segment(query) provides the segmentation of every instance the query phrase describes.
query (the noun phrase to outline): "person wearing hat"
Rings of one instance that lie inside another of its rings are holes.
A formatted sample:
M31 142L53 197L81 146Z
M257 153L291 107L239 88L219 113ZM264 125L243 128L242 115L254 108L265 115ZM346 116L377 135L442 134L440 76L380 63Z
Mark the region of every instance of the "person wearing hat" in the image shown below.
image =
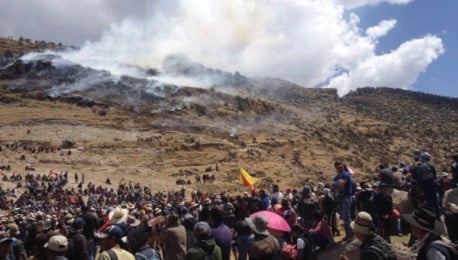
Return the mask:
M435 213L425 207L420 207L415 209L412 214L402 214L403 219L411 226L412 235L418 239L412 247L412 251L418 253L416 259L439 260L451 259L448 249L443 245L441 236L445 234L445 229L443 224L437 219Z
M47 243L45 243L44 247L47 251L47 259L50 260L68 260L65 256L68 249L68 241L66 237L62 235L54 235L49 238L49 239Z
M442 202L442 206L444 210L444 216L445 224L447 228L447 232L449 237L451 241L458 241L458 184L456 186L446 191L443 198Z
M378 230L380 235L390 244L391 225L392 221L391 217L393 209L393 201L392 196L394 184L394 179L393 174L390 169L386 168L381 171L381 172L384 177L378 186L378 190L374 194L374 206L372 214L373 220L374 218L374 223Z
M126 232L118 225L111 225L101 232L96 233L95 237L99 239L100 247L100 253L96 259L99 260L124 259L129 260L134 260L135 258L131 253L126 250L122 249L120 246L123 237L126 236Z
M344 239L345 241L350 242L353 238L353 232L350 225L351 223L351 212L353 201L353 196L352 192L353 190L352 183L352 179L350 173L346 169L345 163L340 162L335 162L334 166L337 172L337 173L333 180L334 188L338 194L336 199L337 203L337 209L340 215L343 220L346 235Z
M281 249L279 244L276 238L269 233L267 229L268 222L263 216L257 215L252 218L244 218L250 228L254 234L254 240L252 244L248 248L248 255L250 260L265 259L278 259L281 255Z
M20 231L18 226L15 222L8 224L7 229L8 233L11 238L11 243L10 258L13 259L18 259L23 260L27 259L27 254L24 243L21 239L18 238L19 234L20 236Z
M11 242L11 238L8 233L9 232L4 231L0 231L0 259L9 259L9 255Z
M88 249L86 237L82 233L85 223L81 217L74 218L68 233L69 247L67 256L69 260L88 260Z
M176 210L172 210L167 217L167 227L163 234L160 235L160 240L163 245L164 251L164 258L172 260L179 260L183 259L186 253L186 231L184 226L180 223L179 219L179 215Z
M415 186L416 188L416 194L419 201L418 205L414 206L425 206L432 209L438 218L440 215L439 203L437 193L438 189L436 180L437 176L435 167L431 162L431 156L428 152L423 152L420 157L420 161L413 167L411 167L412 177L416 182Z
M373 224L371 215L368 212L362 211L357 214L355 220L350 224L353 230L357 239L361 242L360 249L360 259L369 260L393 260L397 259L396 253L388 242L386 242L383 238L376 234L374 224ZM347 256L341 256L341 259L345 259L348 260Z
M222 260L222 255L221 248L216 244L215 240L212 236L212 232L211 228L207 222L197 222L194 227L194 234L196 239L196 243L187 252L185 256L185 260L204 260L210 258L216 260Z

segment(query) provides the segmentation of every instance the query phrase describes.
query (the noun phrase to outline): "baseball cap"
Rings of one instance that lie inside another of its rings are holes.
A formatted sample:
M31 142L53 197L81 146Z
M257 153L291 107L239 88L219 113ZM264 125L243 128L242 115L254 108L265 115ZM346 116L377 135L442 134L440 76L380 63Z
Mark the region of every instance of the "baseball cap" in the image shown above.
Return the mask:
M53 235L49 240L44 246L44 248L46 248L52 251L57 252L65 252L68 248L68 240L65 236L61 235Z
M108 227L102 232L99 232L95 233L95 237L99 238L100 239L104 238L113 237L116 239L120 239L124 236L126 235L126 234L122 228L118 225L112 225Z

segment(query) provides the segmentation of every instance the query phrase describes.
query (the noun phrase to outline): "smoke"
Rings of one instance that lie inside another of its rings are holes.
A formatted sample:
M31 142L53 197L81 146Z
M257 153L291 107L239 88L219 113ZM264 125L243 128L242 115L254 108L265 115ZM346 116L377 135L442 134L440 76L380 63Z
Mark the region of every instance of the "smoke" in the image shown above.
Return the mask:
M343 95L360 86L389 86L403 88L410 88L420 74L444 52L441 39L433 35L407 41L391 52L379 55L375 53L379 38L384 36L398 24L395 19L383 21L367 30L359 27L359 18L348 9L366 4L374 4L382 1L352 1L351 5L345 6L330 0L302 1L298 0L223 0L175 1L161 0L155 2L154 8L144 11L149 14L140 19L126 18L121 22L112 24L109 30L105 31L98 41L85 43L81 49L63 54L64 59L99 70L106 70L115 75L129 75L135 77L145 77L135 66L158 69L163 72L159 80L174 84L202 87L211 87L222 82L220 78L191 75L178 75L167 71L164 61L172 55L179 55L210 68L215 68L231 72L238 72L251 77L275 77L282 78L307 87L332 87L338 90L339 95ZM407 0L391 1L389 3L408 4ZM398 68L407 69L399 73Z

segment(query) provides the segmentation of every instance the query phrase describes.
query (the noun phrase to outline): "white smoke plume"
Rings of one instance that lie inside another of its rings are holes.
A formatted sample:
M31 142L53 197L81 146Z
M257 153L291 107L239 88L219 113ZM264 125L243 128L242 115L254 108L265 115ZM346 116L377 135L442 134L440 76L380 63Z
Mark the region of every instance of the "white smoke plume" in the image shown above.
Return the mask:
M388 53L378 55L375 51L379 38L387 34L398 22L394 19L385 20L365 30L359 26L359 17L351 13L351 9L367 4L375 4L383 1L355 0L346 6L332 0L315 0L311 1L291 0L197 0L159 0L140 18L131 17L112 25L98 41L86 42L80 50L62 55L66 59L92 68L107 70L116 75L125 74L141 77L135 70L127 71L118 64L126 64L162 70L163 61L167 56L180 54L207 67L233 72L238 71L242 74L253 77L258 76L279 77L307 87L332 87L338 90L339 95L344 95L350 91L363 86L387 86L407 89L414 83L419 75L445 51L440 37L432 35L406 41L397 48ZM187 83L198 87L211 86L210 82L197 82L167 75L162 77L171 83ZM388 3L407 4L411 0L387 0Z

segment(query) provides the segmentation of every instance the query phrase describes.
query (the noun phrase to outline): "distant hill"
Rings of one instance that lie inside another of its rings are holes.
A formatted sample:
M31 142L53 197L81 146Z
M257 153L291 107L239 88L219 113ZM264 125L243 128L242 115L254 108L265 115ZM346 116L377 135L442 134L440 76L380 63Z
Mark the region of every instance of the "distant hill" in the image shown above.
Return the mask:
M66 139L72 139L79 148L70 158L51 154L29 154L26 161L42 169L70 169L86 172L102 180L107 176L119 179L123 177L173 188L176 178L192 179L192 175L207 173L217 175L217 183L205 189L239 191L243 189L238 181L238 169L242 166L261 179L259 186L265 188L273 181L285 186L299 187L306 181L329 181L334 172L333 165L334 160L342 160L359 173L358 178L371 178L372 171L381 163L390 166L403 161L411 162L413 150L429 151L439 171L447 171L451 153L458 153L458 99L390 88L361 88L340 98L335 89L306 88L277 78L250 78L237 73L231 73L205 67L181 57L169 57L165 71L161 72L151 68L144 68L145 78L113 77L109 72L95 70L75 64L56 65L52 62L59 56L47 55L32 61L22 61L12 57L0 67L0 146L15 143L29 147L43 145L58 146ZM212 78L213 86L201 88L168 84L153 76L162 74L184 76L199 80ZM12 53L43 49L43 45L3 39ZM24 166L15 160L21 152L13 151L0 154L1 159L19 167ZM194 190L203 187L193 184L189 188ZM0 54L7 49L1 47Z

